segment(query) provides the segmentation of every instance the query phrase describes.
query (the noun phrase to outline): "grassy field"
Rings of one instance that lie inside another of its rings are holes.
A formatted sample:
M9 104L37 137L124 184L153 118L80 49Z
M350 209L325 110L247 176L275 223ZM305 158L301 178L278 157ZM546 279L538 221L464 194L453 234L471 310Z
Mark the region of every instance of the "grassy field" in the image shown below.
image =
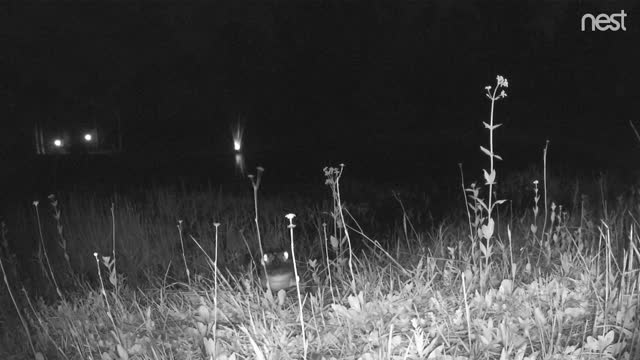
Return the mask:
M0 358L5 359L556 359L636 359L640 357L640 333L638 327L640 240L638 232L640 182L628 181L618 183L604 175L594 178L564 178L546 167L546 150L538 167L501 178L495 169L493 109L487 127L490 139L481 152L489 158L481 182L461 180L445 189L433 187L423 192L408 187L387 188L348 182L348 167L324 168L325 187L303 194L292 191L264 196L261 192L262 171L256 168L243 193L228 193L218 188L177 186L130 189L125 193L98 194L87 191L67 191L14 209L3 221L0 243L3 284L0 288ZM250 257L258 258L269 249L287 249L294 255L298 280L296 287L274 293L261 285ZM499 91L508 85L500 77L495 88L486 90L493 103L501 98ZM431 200L435 191L449 202Z

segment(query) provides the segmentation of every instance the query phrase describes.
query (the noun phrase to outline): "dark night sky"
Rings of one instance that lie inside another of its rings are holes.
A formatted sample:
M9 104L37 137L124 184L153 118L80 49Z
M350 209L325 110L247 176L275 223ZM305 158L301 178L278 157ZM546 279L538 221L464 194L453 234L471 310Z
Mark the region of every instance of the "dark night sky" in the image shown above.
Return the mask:
M0 5L1 38L0 71L3 154L16 155L31 151L32 124L37 118L52 127L74 118L122 116L126 146L130 151L163 148L218 152L229 146L231 122L242 117L247 125L247 145L256 150L285 150L285 145L310 152L327 148L382 148L403 143L416 149L428 142L448 151L463 142L473 142L474 149L484 138L481 121L488 118L489 103L484 96L484 85L495 85L495 74L505 75L510 82L509 97L497 106L497 120L505 124L499 137L505 146L527 146L537 155L548 137L557 146L612 149L622 154L638 150L627 121L640 121L638 114L640 73L640 8L634 1L283 1L263 0L259 1L159 1L51 3L37 1L25 6L17 1ZM584 13L612 13L625 10L627 32L580 32L580 19Z

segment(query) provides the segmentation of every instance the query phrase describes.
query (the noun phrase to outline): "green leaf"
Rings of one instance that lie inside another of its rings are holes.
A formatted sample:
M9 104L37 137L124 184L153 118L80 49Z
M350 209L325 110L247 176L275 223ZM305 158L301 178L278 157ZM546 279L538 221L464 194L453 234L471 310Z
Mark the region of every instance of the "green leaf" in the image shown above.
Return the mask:
M116 347L117 352L120 359L127 360L129 359L128 353L121 344L117 344Z
M495 224L493 219L489 217L488 223L484 225L482 225L481 229L483 237L488 240L493 236Z
M495 180L496 174L495 169L491 169L491 172L489 173L485 170L483 168L484 177L486 182L484 183L487 185L491 185L495 184Z
M485 122L483 122L483 123L485 127L486 128L490 130L494 130L500 127L501 126L503 125L501 124L496 124L492 126L489 124Z
M487 250L483 242L480 241L479 243L480 249L482 253L486 258L487 255ZM481 231L482 230L479 230L479 234Z
M330 243L333 249L337 249L339 245L338 242L337 238L335 236L331 235L330 238Z
M491 152L487 149L482 146L480 146L481 151L482 151L486 154L491 157L493 156Z
M115 287L117 286L117 273L115 271L111 271L109 276L109 280L111 284Z
M602 336L598 336L598 341L600 349L600 350L604 350L607 347L613 343L615 334L613 330L610 330L606 335Z

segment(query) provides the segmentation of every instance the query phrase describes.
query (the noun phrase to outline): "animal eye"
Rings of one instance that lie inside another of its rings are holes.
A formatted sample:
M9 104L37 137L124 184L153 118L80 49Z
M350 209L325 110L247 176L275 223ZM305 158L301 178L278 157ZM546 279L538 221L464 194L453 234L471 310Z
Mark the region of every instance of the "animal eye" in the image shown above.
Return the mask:
M283 257L285 261L288 260L289 256L288 252L286 251L283 252Z
M269 258L268 254L264 254L263 257L262 262L265 263L269 262Z

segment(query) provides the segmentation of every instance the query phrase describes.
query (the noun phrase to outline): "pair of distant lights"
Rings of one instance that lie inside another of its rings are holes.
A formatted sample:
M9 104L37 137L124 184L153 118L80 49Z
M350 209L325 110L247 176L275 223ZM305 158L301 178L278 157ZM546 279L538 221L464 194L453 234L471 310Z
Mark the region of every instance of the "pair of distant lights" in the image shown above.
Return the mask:
M53 142L54 146L60 148L58 147L62 147L64 144L62 140L60 139L55 139ZM83 137L83 138L85 142L89 142L93 141L93 136L90 134L85 134Z

